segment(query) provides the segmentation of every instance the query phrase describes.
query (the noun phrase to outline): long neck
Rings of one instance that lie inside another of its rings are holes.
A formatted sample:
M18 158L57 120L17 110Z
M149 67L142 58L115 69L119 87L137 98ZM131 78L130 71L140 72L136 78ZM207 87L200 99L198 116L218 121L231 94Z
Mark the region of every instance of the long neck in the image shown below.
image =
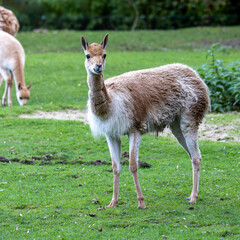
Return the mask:
M102 117L106 116L109 113L110 109L110 98L107 91L106 87L104 83L104 79L103 74L97 75L88 72L88 78L87 78L89 89L89 98L92 112L96 115Z
M20 62L22 61L18 61L17 64L16 63L14 69L12 69L13 77L14 75L15 83L16 87L18 87L20 83L22 87L25 86L24 73L24 67L22 63Z

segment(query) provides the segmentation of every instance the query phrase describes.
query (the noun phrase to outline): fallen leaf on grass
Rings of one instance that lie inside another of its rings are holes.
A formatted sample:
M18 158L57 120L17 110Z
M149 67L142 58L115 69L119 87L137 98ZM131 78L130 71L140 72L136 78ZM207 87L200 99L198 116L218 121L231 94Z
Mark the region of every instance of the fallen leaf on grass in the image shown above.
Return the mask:
M96 215L92 213L90 213L89 216L92 217L96 217Z
M98 204L100 202L96 199L94 199L92 200L94 204Z
M105 208L101 206L97 209L100 210L105 210Z
M162 235L163 240L164 239L166 239L168 238L164 235Z
M97 230L100 232L102 232L102 227L101 227Z
M170 213L172 213L176 211L177 210L173 210L171 211L165 210L165 212Z

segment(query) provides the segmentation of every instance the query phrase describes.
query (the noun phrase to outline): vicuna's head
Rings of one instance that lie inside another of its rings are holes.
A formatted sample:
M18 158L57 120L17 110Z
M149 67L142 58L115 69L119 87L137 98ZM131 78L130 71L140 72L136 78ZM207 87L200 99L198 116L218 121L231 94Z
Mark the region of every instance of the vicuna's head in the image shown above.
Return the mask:
M23 106L21 105L26 105L27 101L30 97L30 93L29 89L31 88L32 83L31 83L27 86L22 86L21 83L19 83L17 89L16 93L17 97L17 99L20 105Z
M89 45L88 44L87 40L82 36L81 39L82 46L85 54L86 56L85 64L86 70L92 73L97 75L101 74L104 69L106 56L105 48L107 44L108 39L108 35L107 33L103 40L100 44L94 43L93 43Z

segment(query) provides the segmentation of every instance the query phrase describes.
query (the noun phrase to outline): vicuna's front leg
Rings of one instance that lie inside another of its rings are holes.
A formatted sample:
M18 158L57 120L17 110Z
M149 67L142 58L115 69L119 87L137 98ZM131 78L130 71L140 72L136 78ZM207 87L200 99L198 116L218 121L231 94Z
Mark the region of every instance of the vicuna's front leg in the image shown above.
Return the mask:
M141 136L139 132L136 132L129 135L129 154L130 152L129 166L130 170L132 173L136 188L137 191L138 207L139 208L143 209L146 208L144 201L144 197L141 190L138 177L138 171L137 173L138 167L138 157L139 149L141 141Z
M11 91L13 82L12 75L6 70L1 68L0 71L1 76L0 83L4 78L5 80L5 88L2 98L2 105L6 106L7 97L7 93L8 95L8 105L11 106L12 104L11 95Z
M118 203L119 187L119 180L121 167L120 162L121 143L121 142L120 138L115 138L107 136L107 140L109 148L112 161L112 165L114 177L113 186L113 196L111 201L108 207L113 207Z
M12 106L12 91L13 81L13 77L12 74L9 78L7 86L8 90L8 106Z
M2 105L5 106L6 106L7 97L8 87L8 83L9 82L5 81L5 87L4 92L2 98Z

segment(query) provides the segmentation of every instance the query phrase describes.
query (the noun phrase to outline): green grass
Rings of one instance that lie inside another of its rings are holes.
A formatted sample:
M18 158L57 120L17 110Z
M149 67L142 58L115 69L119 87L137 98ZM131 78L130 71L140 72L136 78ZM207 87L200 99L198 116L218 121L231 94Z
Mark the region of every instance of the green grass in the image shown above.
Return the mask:
M17 36L24 47L26 54L25 78L27 84L32 82L31 97L27 106L21 108L16 107L18 104L13 92L13 107L2 109L0 116L16 116L22 113L31 113L37 110L49 111L70 108L77 108L83 109L86 105L88 88L86 81L86 71L84 65L85 58L80 43L80 37L83 33L89 42L100 42L105 34L105 31L95 32L59 31L51 31L43 34L30 32L24 33L19 33ZM240 56L237 43L239 42L239 27L207 28L192 28L180 30L161 31L109 32L109 40L107 48L107 61L106 68L104 72L105 79L128 71L154 67L165 64L178 62L187 64L194 68L199 67L207 61L205 57L206 53L206 48L210 46L212 42L221 41L232 45L235 49L224 47L218 49L216 55L226 63L234 61L240 61ZM137 47L126 47L126 44L135 44ZM0 96L3 92L3 86L0 90ZM146 49L142 49L145 45ZM162 50L163 47L167 49Z
M25 73L26 83L33 82L31 90L31 98L27 106L19 107L13 92L13 107L1 107L0 116L0 155L11 160L11 164L0 162L0 239L162 239L163 234L169 239L240 239L239 223L239 182L240 146L239 142L226 143L203 141L199 143L203 158L201 172L199 198L196 205L189 206L183 199L190 195L192 183L192 171L189 157L174 139L144 135L140 150L140 160L151 164L151 168L139 168L140 181L147 207L145 210L137 210L136 193L132 177L127 165L123 165L120 180L120 194L119 205L113 209L98 210L100 206L105 206L111 201L113 176L106 139L94 140L87 125L76 121L34 120L16 118L21 113L32 113L37 110L49 111L69 108L82 109L86 106L87 94L86 72L84 66L84 55L80 46L80 32L63 31L44 34L30 33L19 33L18 37L22 43L27 53ZM239 27L229 27L227 28L198 28L170 31L109 32L110 36L107 51L107 62L105 73L106 78L132 70L153 67L169 63L178 62L184 63L196 68L205 62L205 50L211 43L219 40L237 42ZM221 48L216 56L229 63L235 60L240 61L239 49ZM236 122L239 115L238 114L212 115L208 117L212 124L227 124L232 121ZM106 32L83 32L89 42L100 41ZM128 151L128 138L122 137L122 152ZM92 165L97 160L106 161L106 164ZM100 203L94 203L92 199L97 199Z
M97 210L101 206L106 206L111 199L112 191L112 176L110 160L106 141L95 141L89 132L88 126L75 121L33 120L16 119L2 119L0 123L2 127L1 139L5 139L0 146L0 154L10 159L31 160L32 156L41 158L30 165L18 163L1 163L0 190L1 233L0 239L46 239L49 235L54 239L84 239L93 237L103 239L134 239L155 239L164 235L171 239L204 239L218 239L225 235L235 239L239 239L239 184L238 180L240 155L238 143L227 144L201 141L200 146L203 158L200 183L200 195L197 203L191 210L183 199L191 193L191 164L187 155L173 138L160 138L156 139L148 134L143 137L140 153L140 159L151 164L151 168L140 168L139 172L141 185L145 196L147 206L147 210L137 210L136 192L131 174L127 166L122 166L119 206L114 209ZM96 166L90 163L98 159L109 164ZM122 151L128 151L127 140L124 136ZM73 160L79 160L79 155L85 164L72 163ZM19 129L24 129L25 134L18 134ZM94 198L98 200L99 204L92 203ZM52 156L51 160L46 160L46 155ZM93 213L95 217L88 215ZM102 227L102 232L98 231Z
M238 25L233 27L207 27L189 28L177 30L136 31L132 32L128 31L84 31L80 32L76 31L50 31L46 33L19 33L17 37L23 45L27 53L52 52L61 52L66 51L77 52L81 49L80 44L80 37L82 33L87 39L89 43L94 42L101 42L105 34L109 32L109 44L107 48L110 51L147 51L151 50L158 51L167 51L171 50L186 51L197 51L208 48L212 43L219 42L226 46L232 46L236 49L239 49L240 28Z
M37 110L45 110L43 111L57 110L69 108L78 108L83 109L86 105L88 95L87 94L88 88L86 80L87 76L84 65L85 57L82 51L78 53L72 53L68 52L60 53L49 53L31 54L27 55L25 73L26 84L32 83L30 100L26 106L19 108L15 94L15 90L13 89L13 108L3 108L0 113L0 116L16 116L22 113L30 113ZM178 62L186 64L196 68L200 66L206 61L205 56L205 52L156 52L150 51L142 53L140 52L110 52L110 49L108 52L106 67L104 73L105 79L128 71L154 67L170 63ZM228 54L220 53L219 52L218 57L228 62L235 60L240 60L239 53L235 51ZM0 96L2 96L4 88L0 88Z

